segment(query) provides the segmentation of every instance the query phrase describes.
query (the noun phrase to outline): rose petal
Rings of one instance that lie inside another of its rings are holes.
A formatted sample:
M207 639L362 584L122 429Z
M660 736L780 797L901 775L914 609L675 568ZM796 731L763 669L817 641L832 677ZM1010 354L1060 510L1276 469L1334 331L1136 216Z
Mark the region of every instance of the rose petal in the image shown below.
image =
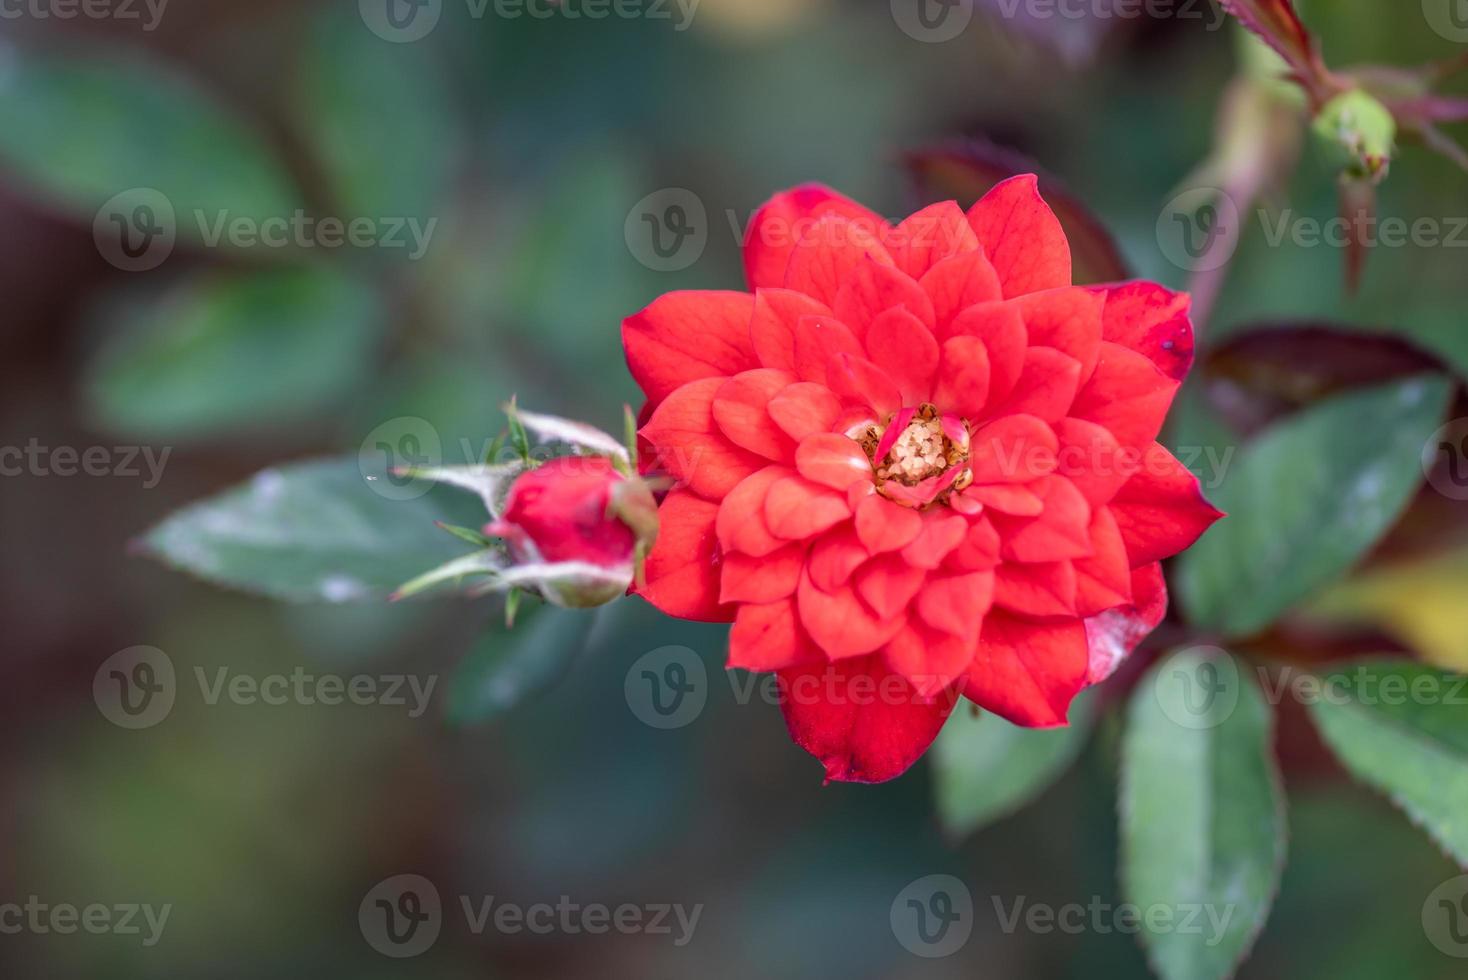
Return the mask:
M1071 285L1071 258L1068 243L1058 220L1038 192L1037 179L1034 175L1020 175L997 184L968 211L968 219L997 274L1006 298L1047 289Z

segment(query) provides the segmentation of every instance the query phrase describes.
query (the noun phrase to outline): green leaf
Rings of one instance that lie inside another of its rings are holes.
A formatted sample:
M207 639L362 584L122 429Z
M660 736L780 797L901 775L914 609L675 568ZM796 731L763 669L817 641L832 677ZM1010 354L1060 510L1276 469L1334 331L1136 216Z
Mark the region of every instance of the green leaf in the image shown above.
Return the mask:
M1140 908L1141 939L1155 970L1165 980L1217 980L1231 975L1252 945L1269 914L1284 859L1286 837L1282 790L1270 749L1272 716L1259 690L1222 650L1194 647L1164 661L1137 687L1129 706L1128 729L1123 739L1120 808L1122 848L1121 874L1124 898Z
M86 389L94 419L108 429L149 439L180 440L213 436L224 430L263 430L332 404L367 376L384 321L375 295L364 284L315 266L232 277L213 273L190 278L144 299L126 299L104 316L104 325L110 336L87 370Z
M430 44L387 44L363 27L355 4L324 9L307 32L292 109L301 135L330 178L332 200L346 210L343 218L430 218L442 214L445 193L464 141L449 109L455 104L438 73L442 55Z
M961 838L1028 805L1070 766L1088 738L1094 717L1090 697L1081 697L1072 708L1069 727L1045 730L1020 728L995 715L958 709L944 726L934 746L933 765L937 810L945 831L953 839Z
M585 647L599 613L546 606L527 616L522 610L519 624L512 628L493 625L449 678L448 713L450 723L462 726L484 723L556 684Z
M1462 866L1468 867L1468 678L1402 660L1361 664L1326 677L1322 695L1308 706L1327 744L1354 776L1387 796Z
M434 522L473 523L480 508L475 498L446 487L408 500L394 500L375 492L369 479L388 479L384 473L364 473L355 458L298 463L262 471L247 483L179 511L146 534L139 543L146 552L172 566L216 583L289 601L353 601L385 597L404 581L464 553L463 545L437 528Z
M1195 624L1236 636L1255 634L1312 593L1343 575L1397 520L1424 477L1419 460L1423 445L1442 420L1451 386L1447 378L1423 375L1325 400L1275 424L1240 452L1211 500L1228 514L1180 559L1178 583L1186 612Z
M226 212L231 217L289 216L299 205L293 183L258 135L186 77L136 57L122 58L92 49L68 55L6 48L0 79L0 164L90 222L103 203L125 191L147 187L163 193L176 213L181 239L198 238L197 211L211 224Z

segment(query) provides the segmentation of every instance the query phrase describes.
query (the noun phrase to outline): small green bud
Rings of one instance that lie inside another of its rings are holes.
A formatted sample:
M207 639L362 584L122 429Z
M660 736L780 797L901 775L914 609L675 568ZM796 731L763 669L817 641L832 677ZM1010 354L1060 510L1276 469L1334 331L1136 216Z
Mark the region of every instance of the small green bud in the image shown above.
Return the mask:
M1331 99L1316 116L1312 128L1332 162L1348 177L1378 183L1387 175L1394 147L1397 127L1391 112L1378 100L1363 90L1354 88Z

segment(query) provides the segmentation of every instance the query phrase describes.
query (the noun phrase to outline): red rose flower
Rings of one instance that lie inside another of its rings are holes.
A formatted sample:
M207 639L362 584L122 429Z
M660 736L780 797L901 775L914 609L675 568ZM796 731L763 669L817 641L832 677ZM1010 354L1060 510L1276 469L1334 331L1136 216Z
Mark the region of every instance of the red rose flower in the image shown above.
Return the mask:
M1187 547L1221 514L1204 501L1195 477L1154 441L1193 353L1186 297L1146 282L1098 288L1074 287L1067 240L1030 175L1003 182L966 214L952 201L927 208L895 226L825 187L806 186L778 195L755 215L744 252L749 292L675 291L625 321L622 336L630 368L648 398L641 433L655 464L678 482L660 507L661 528L639 593L669 615L733 623L728 666L779 673L786 720L795 741L823 762L829 779L874 782L900 775L928 747L961 694L1021 726L1062 726L1076 692L1104 678L1161 619L1167 601L1158 561Z

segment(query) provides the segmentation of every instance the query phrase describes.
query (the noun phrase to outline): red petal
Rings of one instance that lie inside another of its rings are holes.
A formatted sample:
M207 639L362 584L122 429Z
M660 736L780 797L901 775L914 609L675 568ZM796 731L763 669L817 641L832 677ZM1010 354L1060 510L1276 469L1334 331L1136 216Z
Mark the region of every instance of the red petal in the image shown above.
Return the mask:
M1055 471L1059 441L1053 430L1042 420L1031 415L1017 414L999 418L975 432L971 438L969 466L973 473L975 486L997 483L1026 483Z
M715 377L691 382L677 389L660 404L639 434L655 448L657 465L682 484L710 500L720 500L741 481L761 467L765 461L730 442L715 424L712 402L727 379Z
M1038 617L1075 616L1076 577L1071 561L1058 561L1045 563L1025 564L1007 562L997 566L996 573L994 604L1020 614Z
M853 526L845 525L829 532L820 538L813 547L808 567L808 573L814 585L826 592L834 592L848 584L854 571L871 556L859 539Z
M1085 630L1079 620L1058 624L1034 624L993 612L985 621L976 656L966 676L963 693L973 701L1017 725L1029 727L1065 726L1069 705L1086 681L1088 656Z
M1102 311L1106 299L1091 290L1079 287L1066 287L1029 294L1014 300L1024 319L1030 345L1054 348L1078 361L1081 366L1080 380L1088 378L1095 366L1102 337Z
M999 564L1001 541L988 518L982 518L969 526L963 538L946 559L947 566L957 571L975 571L990 570Z
M1173 556L1191 546L1222 514L1204 498L1197 478L1161 446L1155 446L1146 454L1143 469L1130 479L1111 501L1110 508L1125 541L1132 568Z
M931 330L916 317L904 310L888 310L873 320L866 334L865 343L869 359L884 368L899 388L902 405L915 405L929 400L939 360L939 348Z
M932 300L935 332L940 337L949 336L952 321L964 311L977 304L1000 301L1003 297L997 274L981 250L949 257L938 262L920 279L919 284Z
M851 511L844 495L809 481L799 476L790 476L773 483L764 501L764 522L769 531L779 538L797 541L812 537L849 518Z
M1043 500L1025 485L1015 484L973 485L962 494L968 500L977 502L992 511L1013 516L1028 517L1038 515L1043 509Z
M799 186L776 195L757 211L748 228L743 246L746 279L751 290L761 287L778 287L783 286L791 254L804 231L819 217L826 214L839 214L868 228L873 235L883 235L888 225L885 220L861 205L822 185L812 183Z
M848 437L835 433L819 433L802 441L796 452L797 470L808 480L843 492L855 482L870 482L872 478L871 464L862 448Z
M1055 430L1060 442L1057 458L1057 473L1069 479L1094 507L1107 503L1140 466L1140 456L1130 451L1123 451L1110 431L1095 423L1073 418L1064 418L1057 423Z
M806 294L832 307L837 316L841 316L841 307L835 303L843 285L857 274L858 269L873 263L891 265L891 257L867 223L853 221L840 215L825 214L807 229L791 254L783 285Z
M839 354L844 353L856 356L864 356L864 350L846 325L833 318L811 316L802 318L797 322L795 338L795 373L803 380L824 385L828 383L828 368L832 359Z
M971 208L967 217L998 276L1006 298L1071 284L1071 258L1068 243L1058 220L1038 192L1036 176L1020 175L999 183Z
M1102 330L1103 339L1135 350L1152 360L1162 373L1180 382L1192 365L1194 346L1193 328L1189 316L1190 298L1187 293L1174 292L1151 282L1133 282L1098 290L1105 294Z
M955 336L943 343L934 400L939 408L968 419L978 419L988 399L990 371L987 349L979 337Z
M849 326L858 339L864 339L871 324L883 313L895 309L904 309L930 328L934 317L931 299L916 281L882 259L869 258L855 265L841 284L832 305L833 313Z
M701 378L731 375L756 366L749 331L754 302L748 294L724 291L679 291L666 294L623 322L622 340L631 373L654 407L681 385Z
M962 574L931 576L918 597L918 613L927 624L937 630L956 636L976 636L993 599L994 573L985 571Z
M769 415L785 433L798 442L813 434L831 431L840 415L841 407L839 400L825 386L811 382L799 382L788 387L771 399L768 408Z
M885 416L894 412L901 407L901 393L894 381L879 367L863 357L838 353L832 360L829 369L829 386L837 394L848 401L863 404L870 407L878 416Z
M958 636L933 629L921 621L909 621L883 649L882 654L889 667L909 680L920 695L937 695L965 674L972 662L977 648L978 636L977 627L964 636Z
M865 497L857 506L855 512L855 528L859 539L870 554L874 555L900 549L915 539L922 529L924 522L919 513L909 508L900 506L876 494Z
M874 783L892 779L908 769L927 749L953 709L954 696L950 691L933 698L921 698L908 682L885 665L878 656L849 660L826 666L795 668L779 672L782 706L792 739L823 764L828 780Z
M764 519L764 506L772 485L794 474L784 466L768 466L743 481L732 490L719 506L716 528L720 543L725 552L740 552L757 557L766 556L789 543L776 537L769 531Z
M801 293L781 288L762 288L756 292L752 316L749 326L752 348L758 360L766 367L795 371L795 334L799 320L805 316L830 316L830 311L825 305Z
M780 670L803 663L824 662L812 647L800 628L793 598L786 598L771 603L741 605L731 630L728 663L729 667L760 671Z
M1089 505L1070 481L1053 475L1036 481L1029 487L1042 498L1042 512L1036 516L1028 518L995 514L991 519L1003 542L1001 554L1006 560L1027 563L1053 562L1085 556L1092 553L1092 543L1088 532L1091 517Z
M924 208L900 223L887 234L886 243L897 267L914 279L919 279L931 269L935 263L962 253L977 251L979 243L962 209L954 201L946 201Z
M847 586L828 592L817 587L807 572L798 587L797 598L801 622L821 650L832 660L861 655L878 649L899 629L904 619L901 614L886 620L876 615L858 597L853 587Z
M765 556L757 557L737 552L729 552L725 557L720 586L720 600L725 603L769 603L794 595L806 560L807 548L802 543L787 546Z
M950 326L949 336L974 336L983 341L987 352L990 369L989 404L997 404L1009 395L1019 378L1024 366L1027 347L1027 335L1020 313L1013 303L987 303L971 307L954 319Z
M903 560L916 567L927 569L937 569L952 551L958 548L970 531L968 519L956 514L944 514L938 508L923 513L921 532L901 550Z
M1137 568L1132 574L1131 591L1134 604L1110 610L1084 620L1090 653L1087 684L1096 684L1108 678L1120 664L1163 619L1167 610L1168 598L1160 564L1154 563Z
M686 491L676 489L668 493L658 511L660 525L656 541L645 562L645 584L635 591L662 612L680 618L711 622L727 622L733 620L734 608L719 605L721 556L714 524L719 506Z
M1082 387L1070 409L1070 415L1099 424L1111 431L1121 445L1141 448L1155 440L1161 429L1179 383L1161 373L1151 361L1132 350L1109 342L1103 342L1097 368L1088 382Z
M1088 531L1093 547L1093 555L1073 561L1077 579L1076 607L1079 614L1084 617L1093 616L1105 610L1131 603L1131 570L1125 545L1120 531L1108 508L1102 507L1095 511Z
M857 593L878 618L884 621L902 614L922 586L926 577L924 570L910 566L897 555L887 554L868 562L857 571L854 582Z
M717 390L712 405L713 417L722 431L735 445L775 461L789 461L796 445L775 423L767 409L772 398L794 382L794 377L785 371L762 368L740 373L727 381Z
M990 412L996 416L1028 414L1050 423L1056 422L1066 415L1075 399L1080 384L1081 366L1078 361L1053 348L1032 346L1026 350L1023 370L1010 395Z

